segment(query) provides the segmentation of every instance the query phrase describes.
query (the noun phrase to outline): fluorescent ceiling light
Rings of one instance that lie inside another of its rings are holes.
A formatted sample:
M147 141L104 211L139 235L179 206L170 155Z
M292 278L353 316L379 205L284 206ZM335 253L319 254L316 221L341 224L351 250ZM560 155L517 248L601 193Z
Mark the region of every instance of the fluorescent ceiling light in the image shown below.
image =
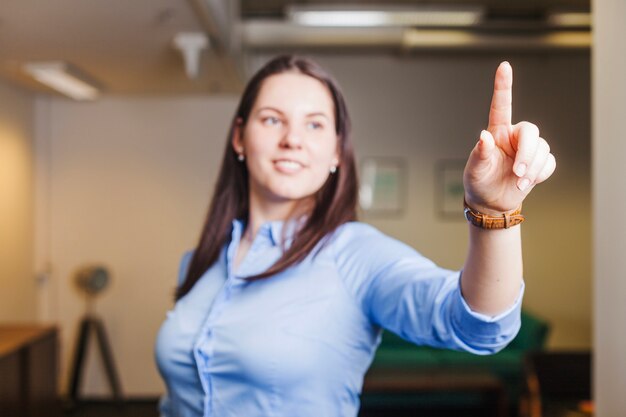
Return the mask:
M77 69L66 63L61 61L54 61L52 62L46 62L28 63L23 66L24 70L39 82L75 100L93 100L98 97L99 91L85 75L80 73Z
M288 7L286 13L291 21L297 24L307 26L332 27L389 27L400 26L404 27L419 26L442 26L449 27L470 26L479 23L484 13L482 7L451 7L427 6L408 8L391 7L375 9L354 8L350 9L340 8L327 8L299 6Z
M475 33L461 30L429 30L409 29L404 32L403 46L406 50L427 49L466 49L471 48L477 50L547 50L551 49L588 50L591 46L591 36L589 32L573 30L567 31L559 31L543 33L539 32L531 35L501 34Z
M592 21L591 13L581 12L555 12L549 14L548 19L548 23L560 27L591 27Z

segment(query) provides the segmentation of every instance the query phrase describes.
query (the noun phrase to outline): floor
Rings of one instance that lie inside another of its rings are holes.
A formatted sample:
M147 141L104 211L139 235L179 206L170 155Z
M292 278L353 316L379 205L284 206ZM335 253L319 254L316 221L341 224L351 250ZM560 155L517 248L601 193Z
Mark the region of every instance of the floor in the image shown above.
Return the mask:
M110 401L85 401L71 407L66 406L63 415L65 417L154 417L158 417L157 406L157 399L147 399L145 400L133 400L127 401L122 404L118 404Z
M117 404L110 401L89 401L83 402L71 408L67 407L63 415L65 417L158 417L157 406L157 399L130 400L122 404ZM440 409L428 410L422 409L418 410L404 409L362 409L358 417L457 417L461 416L466 417L484 417L490 415L483 410L477 409L471 410L447 409Z

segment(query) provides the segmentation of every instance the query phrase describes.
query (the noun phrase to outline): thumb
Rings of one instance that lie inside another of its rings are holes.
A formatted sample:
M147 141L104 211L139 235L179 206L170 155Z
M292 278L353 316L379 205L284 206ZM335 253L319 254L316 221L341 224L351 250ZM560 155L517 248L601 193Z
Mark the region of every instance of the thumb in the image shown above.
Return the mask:
M486 130L482 130L480 136L479 140L476 146L477 156L482 160L489 160L496 147L494 138L490 132Z

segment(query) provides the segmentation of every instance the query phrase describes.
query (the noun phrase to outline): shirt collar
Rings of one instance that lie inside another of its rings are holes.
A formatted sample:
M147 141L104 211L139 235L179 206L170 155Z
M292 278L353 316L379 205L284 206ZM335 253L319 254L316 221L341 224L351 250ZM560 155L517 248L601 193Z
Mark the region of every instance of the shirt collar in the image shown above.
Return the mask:
M304 224L306 220L306 216L303 216L297 219L292 219L285 221L280 220L263 223L259 229L258 234L264 238L269 240L272 246L280 245L283 239L283 233L284 231L285 246L289 247L293 241L296 233ZM232 228L231 241L238 241L241 239L245 226L245 221L242 219L236 219L232 221Z

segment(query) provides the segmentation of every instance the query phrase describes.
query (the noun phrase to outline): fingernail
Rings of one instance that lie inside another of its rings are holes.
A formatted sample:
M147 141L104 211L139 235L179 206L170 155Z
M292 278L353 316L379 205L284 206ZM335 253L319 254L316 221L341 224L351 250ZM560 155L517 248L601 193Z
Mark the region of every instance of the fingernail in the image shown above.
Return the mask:
M530 184L530 180L527 178L523 178L519 180L518 179L517 186L520 191L525 191L528 187Z
M527 168L527 165L523 163L519 163L514 169L515 174L519 177L523 177L526 172Z

